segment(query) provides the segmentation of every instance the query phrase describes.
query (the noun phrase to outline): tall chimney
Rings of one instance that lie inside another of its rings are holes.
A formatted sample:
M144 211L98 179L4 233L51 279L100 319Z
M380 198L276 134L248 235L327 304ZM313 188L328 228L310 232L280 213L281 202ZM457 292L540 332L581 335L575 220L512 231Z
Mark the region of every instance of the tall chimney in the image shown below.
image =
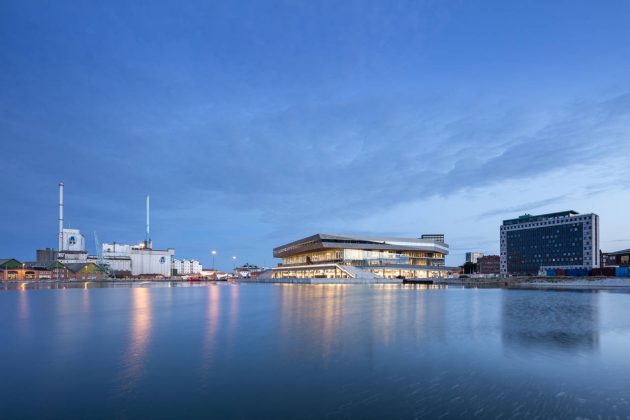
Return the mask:
M150 233L150 197L147 193L146 200L146 248L150 248L151 246Z
M59 182L59 221L58 244L58 252L62 251L63 241L63 195L64 185L62 181L60 184Z

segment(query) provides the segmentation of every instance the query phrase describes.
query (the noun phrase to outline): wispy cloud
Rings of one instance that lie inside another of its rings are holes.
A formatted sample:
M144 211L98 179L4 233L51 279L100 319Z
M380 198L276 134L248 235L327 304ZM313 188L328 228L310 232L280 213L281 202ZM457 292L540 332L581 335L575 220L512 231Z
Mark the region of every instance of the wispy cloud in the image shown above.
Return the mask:
M516 213L525 212L548 206L562 201L566 198L566 195L562 195L554 197L546 199L533 202L524 203L519 205L494 209L483 213L478 216L478 219L482 219L493 216L502 215L508 215Z
M538 126L527 125L527 118L489 111L482 102L474 111L461 109L447 117L425 101L402 97L377 97L343 101L294 105L270 113L260 112L237 121L200 121L196 127L168 133L170 137L180 138L176 149L184 151L189 158L171 168L185 175L185 184L192 190L219 192L236 204L253 202L271 218L279 219L313 217L325 217L332 212L338 215L359 215L394 206L411 198L456 194L463 190L483 187L507 180L526 179L561 169L578 168L601 163L610 155L610 151L630 135L630 95L626 94L581 105L580 109L567 109L558 117L552 117ZM539 208L563 200L560 196L487 212L479 217L486 217L505 212ZM159 178L161 169L157 167L149 176ZM194 173L186 167L195 167Z

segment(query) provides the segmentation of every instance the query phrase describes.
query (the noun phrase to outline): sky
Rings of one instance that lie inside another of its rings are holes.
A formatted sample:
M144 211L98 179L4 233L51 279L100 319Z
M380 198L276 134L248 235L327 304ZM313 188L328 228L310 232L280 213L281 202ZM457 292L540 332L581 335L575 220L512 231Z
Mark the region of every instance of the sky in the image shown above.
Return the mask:
M630 154L630 2L624 1L209 1L3 1L0 9L0 257L34 260L36 248L56 247L58 182L65 182L65 226L81 229L93 253L95 231L102 242L137 243L145 238L145 194L151 194L152 239L155 248L173 247L177 258L194 258L210 266L210 250L217 250L216 266L231 269L233 255L239 263L273 266L272 248L317 232L418 237L423 233L444 233L451 249L447 265L462 264L466 250L498 254L499 225L506 218L572 209L600 215L602 251L630 248Z

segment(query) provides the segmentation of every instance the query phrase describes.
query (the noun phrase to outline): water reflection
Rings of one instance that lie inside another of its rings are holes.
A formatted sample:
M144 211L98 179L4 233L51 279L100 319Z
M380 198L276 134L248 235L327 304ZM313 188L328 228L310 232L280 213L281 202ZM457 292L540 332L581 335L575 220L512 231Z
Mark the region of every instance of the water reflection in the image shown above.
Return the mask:
M321 360L325 363L329 361L335 340L340 340L343 336L342 330L344 315L344 301L346 297L345 291L348 285L322 285L305 287L298 285L280 285L280 321L282 325L282 337L290 337L294 335L304 338L321 337L317 340L310 340L311 347L307 349L299 349L309 353L321 356ZM293 350L285 347L286 355L290 356ZM288 341L282 343L285 345L296 344Z
M88 288L88 282L85 282L84 285L82 300L82 307L83 311L86 315L90 313L90 292Z
M19 316L20 320L27 320L29 316L29 307L28 298L29 294L27 293L25 289L20 289L19 296Z
M502 338L504 346L511 349L522 350L558 351L569 352L594 352L599 347L599 294L590 292L545 292L533 294L529 291L505 291L502 295Z
M18 323L20 333L25 336L29 333L30 329L30 320L29 293L24 289L20 289L19 293L18 308Z
M228 335L229 347L231 348L233 344L236 332L238 320L239 310L239 296L241 288L239 285L235 285L231 284L233 285L229 285L230 293L229 292L230 303L229 316L228 331Z
M340 353L351 352L357 360L363 360L371 367L379 357L388 357L393 345L402 340L409 343L409 351L415 351L428 342L444 341L447 329L447 305L443 294L425 285L409 287L397 285L378 285L367 288L348 285L278 285L279 291L279 321L281 328L280 343L284 357L293 358L300 355L317 359L322 367L327 367Z
M125 356L124 365L121 379L120 390L126 392L131 391L139 379L145 363L145 358L150 339L152 318L152 312L150 294L150 289L141 287L136 287L131 289L131 309L129 346Z
M205 334L203 343L202 358L202 383L206 386L212 358L216 350L216 342L219 323L220 303L220 298L221 288L216 285L209 285L207 288L207 307L205 327Z
M423 286L396 286L232 285L224 283L188 289L135 287L126 289L33 291L0 293L0 358L3 362L0 396L1 418L77 418L91 412L92 417L113 418L137 417L160 418L288 418L301 417L374 418L598 418L627 418L630 412L627 384L630 367L626 352L630 341L630 295L506 290L439 289ZM19 324L22 317L30 322L27 335Z

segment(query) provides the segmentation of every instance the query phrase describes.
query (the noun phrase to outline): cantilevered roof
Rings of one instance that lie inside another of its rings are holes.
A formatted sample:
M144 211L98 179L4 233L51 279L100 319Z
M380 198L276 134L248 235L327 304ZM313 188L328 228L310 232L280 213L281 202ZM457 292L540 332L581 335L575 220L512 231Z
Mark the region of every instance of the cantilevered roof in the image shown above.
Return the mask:
M375 250L417 250L431 252L437 252L448 254L448 245L442 242L428 239L407 238L376 236L352 235L324 234L320 233L274 248L273 253L275 258L284 258L288 256L306 252L327 249L352 249Z
M627 249L623 250L612 252L604 253L607 255L621 255L630 254L630 249Z

